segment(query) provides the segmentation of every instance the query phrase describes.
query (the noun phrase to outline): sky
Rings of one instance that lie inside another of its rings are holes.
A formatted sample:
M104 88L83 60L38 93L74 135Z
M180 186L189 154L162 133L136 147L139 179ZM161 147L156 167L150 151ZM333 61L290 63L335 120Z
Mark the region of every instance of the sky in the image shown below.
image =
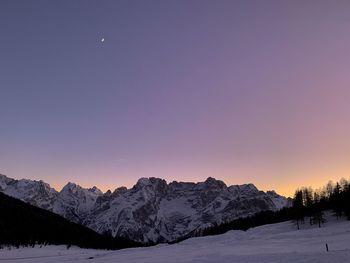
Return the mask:
M39 1L1 0L0 8L0 173L16 179L24 178L45 181L58 190L69 181L88 187L97 186L105 191L121 186L131 187L141 177L159 177L169 181L203 181L210 176L222 180L228 185L253 183L262 190L274 189L281 194L292 195L295 189L302 186L320 187L331 180L350 177L350 1L263 1L149 0L87 1L83 0Z

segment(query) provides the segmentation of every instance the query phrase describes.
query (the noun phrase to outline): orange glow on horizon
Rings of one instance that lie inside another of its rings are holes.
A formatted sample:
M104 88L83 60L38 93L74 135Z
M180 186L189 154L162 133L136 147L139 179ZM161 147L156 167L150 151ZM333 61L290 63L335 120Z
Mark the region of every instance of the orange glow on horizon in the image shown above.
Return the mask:
M323 174L319 174L314 176L308 176L308 174L299 174L298 179L293 181L294 180L287 180L284 182L277 184L272 183L250 182L243 182L229 183L228 180L217 178L216 179L224 181L227 186L238 184L252 183L260 190L265 191L273 190L277 192L277 193L286 197L293 197L296 189L303 187L312 187L313 191L319 189L326 185L330 181L337 182L342 178L349 179L350 170L345 170L342 172L337 172L335 176L330 177L328 172L324 172ZM137 179L136 181L118 185L114 184L83 184L79 184L79 182L73 182L84 188L91 188L94 186L98 187L103 193L109 190L113 191L120 187L126 187L129 189L137 183ZM69 182L63 183L57 183L51 184L48 182L55 190L59 191ZM173 181L179 181L188 182L191 180L170 180L164 179L169 183ZM200 182L205 180L205 179L196 181L195 179L193 182Z

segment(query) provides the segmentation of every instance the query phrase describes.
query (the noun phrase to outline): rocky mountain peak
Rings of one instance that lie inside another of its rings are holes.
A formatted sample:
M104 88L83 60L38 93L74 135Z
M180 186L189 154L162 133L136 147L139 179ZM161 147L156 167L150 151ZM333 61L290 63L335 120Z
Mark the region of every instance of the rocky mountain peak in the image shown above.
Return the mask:
M203 228L266 210L276 210L288 205L288 199L283 197L272 191L265 193L257 189L253 184L235 185L227 187L225 183L212 177L207 178L204 182L195 183L189 182L173 182L169 184L163 179L151 177L139 179L135 185L130 189L123 187L117 188L114 192L108 191L104 194L96 187L86 189L74 183L67 183L59 193L42 181L16 180L0 175L0 191L40 207L57 213L74 222L82 224L102 233L110 233L116 236L122 236L130 238L136 241L147 242L160 242L171 241L187 235L194 235Z
M120 195L125 193L129 190L125 187L119 187L115 189L113 193L113 195Z
M89 191L98 195L103 195L103 193L100 189L95 186L93 186L93 187L88 189Z
M103 192L95 186L91 188L87 189L82 187L81 186L71 182L68 182L62 189L60 192L60 195L63 196L65 195L79 197L83 196L87 196L91 197L103 195Z
M62 189L61 191L65 190L63 191L73 190L79 187L81 187L76 184L71 182L68 182Z
M11 179L4 175L0 174L0 191L4 191L11 182L16 181L13 179Z
M222 189L227 187L225 183L223 181L215 179L216 178L208 177L204 182L205 186L208 188L218 189Z
M137 182L132 189L135 191L144 190L156 192L164 192L166 191L168 187L167 182L163 179L152 177L148 178L140 178Z
M274 190L270 190L265 193L272 197L279 197L279 196Z

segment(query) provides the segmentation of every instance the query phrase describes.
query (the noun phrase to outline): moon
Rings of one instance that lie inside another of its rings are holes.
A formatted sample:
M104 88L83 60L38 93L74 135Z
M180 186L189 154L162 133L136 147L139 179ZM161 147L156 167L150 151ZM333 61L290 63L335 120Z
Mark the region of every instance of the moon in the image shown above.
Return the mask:
M101 38L101 39L102 44L105 40L105 38Z

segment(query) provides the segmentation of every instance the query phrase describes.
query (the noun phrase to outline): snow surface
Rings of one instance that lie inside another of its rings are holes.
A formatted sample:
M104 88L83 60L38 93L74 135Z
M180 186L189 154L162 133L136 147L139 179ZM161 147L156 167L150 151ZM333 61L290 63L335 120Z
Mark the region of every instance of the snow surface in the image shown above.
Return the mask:
M0 250L0 262L11 262L36 263L45 262L49 263L64 262L94 262L103 263L114 262L143 263L161 263L165 262L174 263L184 262L207 263L215 262L222 263L234 262L241 263L297 263L308 262L327 263L350 262L350 222L345 220L337 220L332 217L328 217L328 221L321 229L316 226L302 225L302 229L298 231L292 222L287 222L262 226L246 231L231 231L222 235L196 238L192 238L177 244L169 245L164 244L147 248L135 248L116 251L91 250L72 247L68 250L63 246L55 246L13 249L9 250L5 249ZM325 244L328 244L330 251L326 253Z
M164 180L159 178L141 178L130 190L124 187L116 189L113 193L109 191L104 194L96 187L86 189L74 183L68 183L59 193L43 181L19 180L12 179L0 174L0 191L6 194L58 214L73 222L81 224L101 233L110 233L114 236L123 236L135 241L144 242L152 241L157 243L176 240L189 235L198 235L202 229L267 210L277 210L289 205L290 200L272 191L266 192L260 191L252 184L226 186L224 182L211 177L207 178L204 182L195 183L175 182L168 183Z

